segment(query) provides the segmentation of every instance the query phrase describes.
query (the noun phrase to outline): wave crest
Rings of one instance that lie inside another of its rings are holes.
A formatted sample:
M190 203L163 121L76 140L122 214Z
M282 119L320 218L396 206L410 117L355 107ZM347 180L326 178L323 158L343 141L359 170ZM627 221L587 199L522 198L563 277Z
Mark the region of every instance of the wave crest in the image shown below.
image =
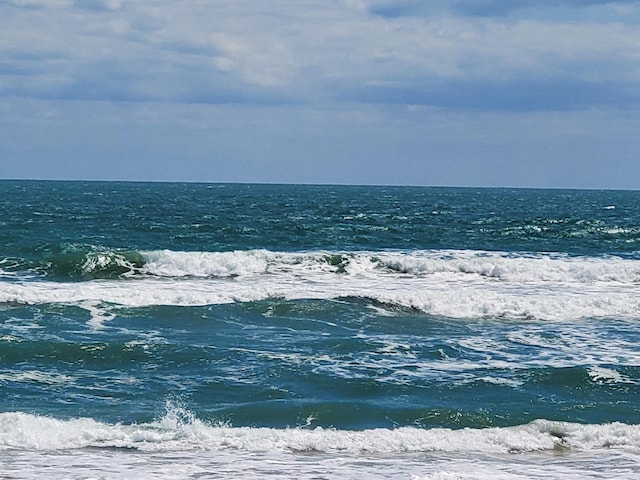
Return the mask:
M0 449L39 450L58 450L88 448L130 448L144 451L219 450L231 449L252 452L299 452L388 454L393 453L450 452L516 453L559 449L586 450L621 448L640 452L640 426L617 423L598 425L586 425L538 420L521 426L454 430L445 428L423 429L412 427L389 429L382 428L359 431L299 427L286 429L239 427L212 425L197 419L192 413L169 402L166 413L161 419L147 424L106 424L87 418L61 420L18 412L0 414Z
M344 274L352 276L386 277L399 275L413 277L435 276L466 281L483 279L516 283L567 283L588 284L614 282L629 285L640 284L640 259L609 256L589 257L575 257L559 254L520 254L464 250L446 250L330 252L324 251L294 252L278 252L266 250L254 250L219 252L158 250L140 251L80 245L65 245L43 253L41 261L15 258L0 259L0 274L10 279L35 273L56 279L85 280L142 276L169 278L209 278L248 277L260 275L290 275L300 278L326 274Z
M0 304L31 304L62 303L86 305L110 304L137 307L160 305L194 306L282 299L293 301L310 300L360 299L375 304L453 318L487 318L565 320L584 318L640 318L640 260L614 257L574 257L546 254L510 254L495 252L460 251L363 252L332 253L319 251L290 253L261 250L226 252L176 252L167 250L138 252L93 249L58 256L58 261L68 276L60 278L9 276L0 293Z
M444 275L455 276L461 279L485 278L511 282L554 282L591 284L597 282L612 282L635 284L640 282L640 261L615 257L573 257L557 254L508 254L500 252L460 251L359 252L307 252L295 253L258 250L223 252L179 252L163 250L159 251L140 252L144 262L142 272L151 275L166 277L216 277L249 276L260 274L290 274L300 276L328 273L381 276L394 274L412 276Z

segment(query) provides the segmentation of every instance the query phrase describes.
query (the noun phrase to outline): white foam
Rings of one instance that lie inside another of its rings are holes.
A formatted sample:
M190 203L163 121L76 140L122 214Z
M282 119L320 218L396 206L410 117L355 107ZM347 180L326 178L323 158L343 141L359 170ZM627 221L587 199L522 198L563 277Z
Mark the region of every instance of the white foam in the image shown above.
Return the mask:
M473 318L482 317L553 320L607 317L640 319L640 261L613 257L568 257L560 255L518 255L489 252L462 251L370 252L331 254L326 252L284 253L257 250L242 252L146 252L147 262L143 269L148 276L125 279L77 282L27 281L5 282L0 292L0 303L36 304L53 303L89 305L95 327L99 328L111 315L95 309L103 303L135 307L158 305L192 306L256 301L273 298L298 299L335 299L349 297L369 299L396 307L415 309L424 313L455 318Z
M65 375L52 372L48 372L35 370L30 370L18 372L14 371L10 373L0 373L0 382L5 382L9 381L14 382L28 382L41 383L51 385L57 385L75 382L75 378Z
M98 302L85 301L80 304L81 307L89 312L91 316L90 320L87 323L92 329L97 330L101 330L105 328L105 322L115 319L115 314L111 312L106 309Z
M0 414L0 477L36 479L43 478L239 478L292 479L303 480L326 477L329 471L332 478L369 478L373 480L398 478L425 479L540 479L555 478L566 480L610 478L615 480L633 478L640 460L640 426L623 424L583 425L540 420L516 427L459 430L404 428L355 431L314 428L236 428L202 422L185 409L168 402L165 416L154 422L139 425L109 424L86 418L61 420L18 412Z
M164 250L144 253L145 264L142 272L163 277L225 277L241 275L250 275L264 273L267 268L267 258L270 252L264 251L209 252L178 252Z
M300 452L389 454L437 452L480 452L493 454L561 450L585 451L618 448L640 455L640 426L617 423L601 425L586 425L540 420L516 427L453 430L444 428L424 429L409 427L355 431L315 428L291 428L285 429L238 427L208 424L199 420L186 410L169 404L166 415L159 420L148 424L132 425L102 423L88 418L61 420L18 412L0 413L0 449L39 450L49 451L96 447L131 448L150 452L204 450L211 451L236 450L248 452Z
M399 252L328 252L322 251L298 253L273 252L265 250L257 250L226 252L177 252L164 250L143 252L146 263L142 271L149 274L167 277L208 277L252 275L263 273L280 274L288 273L301 276L342 271L352 275L401 273L407 275L452 274L465 278L470 276L494 278L511 282L548 282L579 283L614 282L635 284L640 281L640 261L611 257L573 257L557 254L517 255L498 252L439 250ZM343 261L333 265L327 259L332 256L339 256Z
M483 382L496 385L503 385L515 388L522 386L525 383L522 381L499 377L487 376L483 376L481 377L465 379L459 383L463 384L479 382Z
M607 368L599 366L593 366L588 369L588 373L591 379L596 382L609 383L626 383L635 384L636 382L632 379L611 368Z
M44 478L78 479L146 478L170 480L199 478L216 479L245 478L267 480L316 480L320 478L381 480L401 479L420 480L534 480L584 480L588 479L629 480L637 475L637 464L631 456L609 451L568 456L549 453L521 455L491 455L467 453L453 454L434 453L430 454L368 455L333 454L249 453L231 450L217 451L214 456L208 451L140 453L126 449L90 449L79 452L23 451L5 452L0 467L0 477L27 480L40 480Z
M121 253L106 250L108 251L93 251L86 254L83 262L80 267L81 271L85 273L89 273L101 271L111 267L120 267L126 272L123 276L129 276L134 275L138 268Z

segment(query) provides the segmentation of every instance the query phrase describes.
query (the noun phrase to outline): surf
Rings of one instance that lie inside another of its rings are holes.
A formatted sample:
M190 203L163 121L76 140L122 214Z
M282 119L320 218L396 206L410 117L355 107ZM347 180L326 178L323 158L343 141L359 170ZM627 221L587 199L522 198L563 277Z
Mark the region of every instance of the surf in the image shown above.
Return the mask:
M88 418L57 419L20 412L0 412L0 450L13 450L54 451L93 448L124 448L150 452L169 452L199 450L215 451L234 450L250 453L267 452L299 452L366 454L372 455L433 452L480 453L520 453L559 450L583 451L620 449L640 456L640 426L617 423L593 425L537 420L523 425L478 429L466 428L462 429L401 427L393 429L379 428L364 430L348 430L298 427L285 429L245 427L208 423L198 419L184 407L168 402L163 416L152 422L140 424L105 423Z
M67 278L58 278L59 269L51 267L53 273L36 277L11 274L0 292L0 303L34 305L52 303L141 307L156 305L195 306L275 300L323 300L360 299L370 303L452 318L488 318L550 320L572 320L584 318L640 318L640 260L610 256L579 256L461 250L334 252L329 251L285 252L261 250L219 252L143 251L105 251L92 249L73 256L66 264ZM81 270L83 279L76 278L74 272Z

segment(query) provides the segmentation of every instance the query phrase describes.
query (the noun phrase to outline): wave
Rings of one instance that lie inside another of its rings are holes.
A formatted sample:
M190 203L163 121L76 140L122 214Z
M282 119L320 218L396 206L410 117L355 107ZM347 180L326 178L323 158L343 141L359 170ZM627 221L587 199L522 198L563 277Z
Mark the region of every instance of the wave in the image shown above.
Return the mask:
M563 282L586 283L603 282L640 283L640 261L615 257L574 257L556 254L540 254L520 255L497 252L469 251L353 252L316 252L288 253L259 250L224 252L178 252L163 250L139 253L144 264L136 270L145 274L163 277L226 277L262 274L289 274L302 276L323 273L334 273L352 275L384 275L397 274L413 276L452 274L461 277L481 277L513 282Z
M125 448L151 452L236 450L250 452L296 452L389 454L396 453L445 452L511 453L556 450L571 450L580 451L618 448L640 453L640 425L618 424L588 425L540 420L521 426L455 430L443 428L425 429L406 427L391 429L380 428L361 431L298 427L285 429L240 427L213 425L198 419L184 408L168 403L166 414L157 421L141 424L109 424L86 418L62 420L19 412L0 413L0 450L43 450L48 451L91 448Z
M266 274L288 274L300 276L327 273L354 275L389 275L393 274L413 276L440 275L456 275L460 278L480 277L512 282L569 282L590 284L596 282L640 283L640 259L609 256L585 257L557 254L526 254L465 250L438 250L333 252L323 251L297 252L278 252L263 250L216 252L186 252L165 250L147 251L123 250L81 245L66 245L44 255L41 260L6 258L0 260L0 273L13 276L26 272L38 272L45 276L86 280L143 276L170 278L209 278L247 276Z
M147 251L123 250L89 246L66 246L38 261L15 258L0 259L0 272L6 275L15 275L26 272L38 272L43 275L58 278L91 279L148 276L182 278L189 277L208 278L287 273L298 275L325 273L335 273L351 275L376 274L430 275L447 274L493 278L505 281L529 282L534 281L559 281L584 283L607 282L640 283L640 260L613 256L579 257L560 254L525 254L464 250L445 250L333 252L321 251L299 252L276 252L265 250L256 250L217 252L186 252L165 250Z
M84 280L118 278L124 278L140 273L144 260L142 253L134 250L120 250L93 246L77 245L63 245L52 247L44 248L42 252L36 252L38 257L31 259L8 257L0 260L0 278L12 277L17 278L50 277L56 279Z
M4 282L0 294L0 304L39 304L54 303L95 305L110 304L131 307L144 307L156 305L192 306L282 299L294 301L305 299L322 300L357 299L391 309L408 309L428 314L453 318L476 318L480 317L555 320L586 318L640 318L640 260L615 257L574 257L557 254L521 254L476 251L284 252L261 250L226 252L181 252L163 250L138 252L94 251L79 254L64 265L76 265L91 281L61 280L47 276L34 278L13 275Z

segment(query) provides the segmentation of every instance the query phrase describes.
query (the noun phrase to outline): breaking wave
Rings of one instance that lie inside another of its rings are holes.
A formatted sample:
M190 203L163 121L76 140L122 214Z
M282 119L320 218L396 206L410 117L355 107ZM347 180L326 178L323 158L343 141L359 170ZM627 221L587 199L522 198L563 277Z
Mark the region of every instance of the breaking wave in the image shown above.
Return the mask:
M41 261L12 258L0 259L0 272L9 275L37 271L44 275L59 278L89 279L131 277L136 275L181 278L187 277L208 278L275 274L310 275L321 273L336 273L354 275L378 275L393 274L417 276L453 274L463 277L476 276L512 282L573 282L584 283L605 282L640 283L640 259L611 256L584 257L561 254L525 254L464 250L444 250L360 252L331 252L321 251L299 252L276 252L265 250L256 250L217 252L188 252L164 250L148 251L123 250L81 246L68 246L53 254L45 255Z
M144 424L107 424L88 418L62 420L19 412L0 413L0 450L12 449L50 451L89 448L125 448L152 452L202 450L237 450L249 452L308 452L356 454L360 453L375 454L437 452L459 452L511 453L556 450L574 450L579 451L618 448L640 453L640 426L617 423L598 425L587 425L539 420L520 426L495 428L454 430L445 428L423 429L412 427L389 429L382 428L358 431L317 428L311 429L298 427L285 429L240 427L213 425L198 419L189 411L168 402L166 414L156 421Z
M397 274L415 276L451 274L466 277L470 276L492 278L512 282L573 282L584 283L605 282L640 283L640 261L615 257L576 257L548 254L516 255L497 252L467 251L358 252L316 252L288 253L259 250L224 252L177 252L164 250L139 253L145 263L138 269L142 273L164 277L226 277L265 274L313 275L320 273L336 273L354 275L382 275Z
M294 300L308 299L329 300L353 298L434 315L456 318L484 317L552 320L602 317L619 318L640 318L640 259L607 256L575 257L558 254L518 254L476 251L297 252L293 253L258 250L223 252L180 252L164 250L135 252L94 249L61 257L50 267L53 274L35 278L17 274L10 268L0 294L0 303L11 304L78 303L95 305L102 303L136 307L159 305L193 306L279 299ZM6 260L0 267L16 264ZM56 272L67 272L61 280Z

